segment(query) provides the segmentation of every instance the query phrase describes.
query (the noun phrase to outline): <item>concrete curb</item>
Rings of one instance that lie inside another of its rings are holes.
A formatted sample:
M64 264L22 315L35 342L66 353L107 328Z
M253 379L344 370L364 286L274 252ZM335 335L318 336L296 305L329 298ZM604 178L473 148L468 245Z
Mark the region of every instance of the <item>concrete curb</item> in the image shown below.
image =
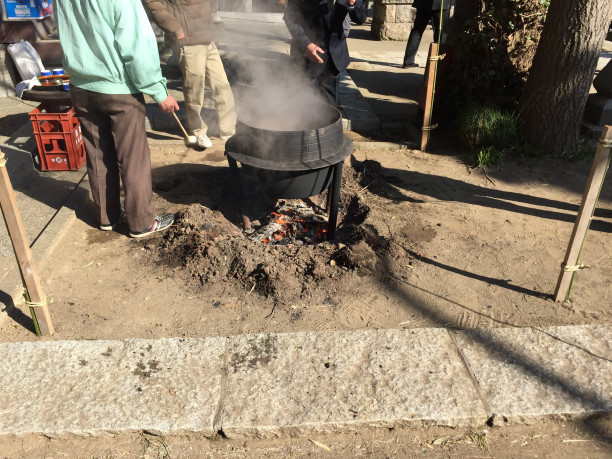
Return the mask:
M379 132L381 128L381 122L349 75L344 73L339 76L338 91L338 99L340 110L343 116L343 126L344 130L362 133L372 133Z
M416 142L409 143L399 142L370 142L354 141L353 146L354 150L366 151L375 150L383 150L387 149L402 150L411 150L418 149Z
M0 344L4 370L0 375L0 434L20 435L29 433L90 435L147 429L161 434L195 432L210 436L220 431L229 438L317 434L350 431L362 427L397 427L417 424L462 427L481 425L488 420L500 424L556 417L568 418L612 410L612 397L608 388L612 375L612 326L572 326L541 329L520 328L456 331L441 329L371 330L248 335L221 338L102 341L67 341Z

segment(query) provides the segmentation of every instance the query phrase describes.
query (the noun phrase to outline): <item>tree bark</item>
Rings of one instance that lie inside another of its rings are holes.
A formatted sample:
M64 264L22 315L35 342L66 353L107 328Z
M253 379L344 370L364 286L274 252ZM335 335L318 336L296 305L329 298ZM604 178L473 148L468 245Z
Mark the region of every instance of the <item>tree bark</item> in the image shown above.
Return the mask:
M447 42L454 43L459 39L463 32L466 22L475 18L483 7L483 0L460 0L455 2L453 14L451 22L447 26L446 30L447 36ZM446 4L448 0L445 1Z
M597 63L610 22L612 14L612 0L551 0L545 24L522 97L519 104L525 140L534 146L557 156L575 153L578 147L581 122L585 105Z

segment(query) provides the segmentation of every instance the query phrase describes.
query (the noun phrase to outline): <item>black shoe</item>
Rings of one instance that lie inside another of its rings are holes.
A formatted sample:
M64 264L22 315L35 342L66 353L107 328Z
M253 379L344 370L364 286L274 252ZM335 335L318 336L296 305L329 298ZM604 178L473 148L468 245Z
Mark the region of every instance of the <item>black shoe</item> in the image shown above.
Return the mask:
M402 69L411 68L419 67L420 66L416 63L411 63L407 64L403 64L401 67Z
M156 216L152 225L148 228L142 231L138 232L129 232L130 237L135 238L139 238L147 236L153 233L167 229L173 224L174 220L174 214L165 214L161 216Z

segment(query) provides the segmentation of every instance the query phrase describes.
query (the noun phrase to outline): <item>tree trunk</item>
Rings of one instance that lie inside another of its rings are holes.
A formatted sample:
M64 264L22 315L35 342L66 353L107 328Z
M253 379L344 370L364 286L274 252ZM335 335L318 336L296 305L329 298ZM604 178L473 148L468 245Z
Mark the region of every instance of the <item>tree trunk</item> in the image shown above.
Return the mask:
M451 21L447 26L446 30L447 36L447 42L453 44L458 40L464 31L466 22L475 18L483 7L483 0L460 0L455 2L453 14ZM445 5L448 1L450 0L445 0Z
M520 100L520 115L523 122L523 134L527 142L557 156L575 153L577 149L583 112L597 63L610 22L612 14L612 0L551 0L545 24L527 81L525 89Z

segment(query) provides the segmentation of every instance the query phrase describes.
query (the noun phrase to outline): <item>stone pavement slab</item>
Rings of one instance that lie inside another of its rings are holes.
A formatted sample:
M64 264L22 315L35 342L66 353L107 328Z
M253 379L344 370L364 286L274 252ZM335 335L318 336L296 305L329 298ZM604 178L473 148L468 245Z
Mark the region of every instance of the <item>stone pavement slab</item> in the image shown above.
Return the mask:
M225 340L219 337L195 340L175 339L111 341L69 341L3 344L3 369L0 378L3 389L0 394L0 433L5 434L36 433L57 434L68 433L81 435L149 429L165 432L187 430L212 436L215 411L219 401Z
M349 430L356 427L371 426L395 427L413 422L455 426L485 423L487 414L446 329L414 329L410 330L342 331L325 334L318 333L244 336L232 338L228 349L227 390L221 418L224 433L229 436L272 436Z
M29 433L89 435L146 429L160 434L198 432L208 436L222 431L227 437L299 435L330 432L348 432L360 427L378 426L393 427L418 423L427 425L464 426L482 425L492 414L520 422L552 416L577 416L612 410L610 395L612 376L610 326L549 327L541 330L515 328L454 332L445 329L371 330L249 335L221 338L102 341L47 341L0 344L0 355L4 356L0 377L0 434L25 434Z
M523 328L474 330L457 334L457 342L496 419L523 422L541 416L583 414L587 412L612 411L612 327L602 326L589 326L552 327L547 329Z

